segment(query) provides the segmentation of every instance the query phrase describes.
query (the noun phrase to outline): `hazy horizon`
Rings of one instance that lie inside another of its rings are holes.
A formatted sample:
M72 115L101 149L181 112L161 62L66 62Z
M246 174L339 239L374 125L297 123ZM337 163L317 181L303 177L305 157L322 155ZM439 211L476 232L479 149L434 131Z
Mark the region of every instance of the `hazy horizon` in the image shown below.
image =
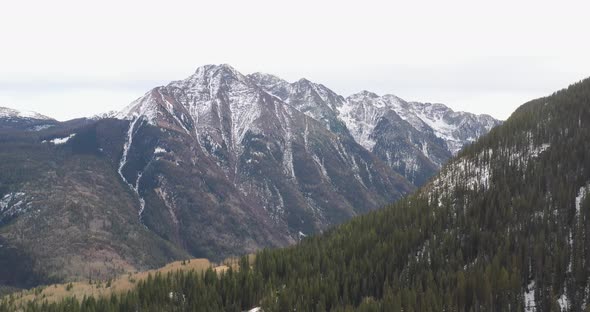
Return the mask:
M273 1L227 2L222 3L175 1L164 4L154 1L140 1L85 3L67 0L59 0L49 3L39 1L31 3L11 2L0 14L0 30L6 48L0 55L0 106L34 111L62 120L92 115L122 108L154 87L187 77L198 67L207 64L230 64L242 73L265 72L293 82L303 77L326 86L345 97L365 89L380 94L394 94L408 101L442 103L455 110L488 114L504 120L520 105L532 99L548 95L590 75L590 44L586 39L585 15L590 5L581 1L566 1L557 6L553 2L536 1L477 3L462 1L416 3L367 1L361 4L343 1L303 1L279 4Z

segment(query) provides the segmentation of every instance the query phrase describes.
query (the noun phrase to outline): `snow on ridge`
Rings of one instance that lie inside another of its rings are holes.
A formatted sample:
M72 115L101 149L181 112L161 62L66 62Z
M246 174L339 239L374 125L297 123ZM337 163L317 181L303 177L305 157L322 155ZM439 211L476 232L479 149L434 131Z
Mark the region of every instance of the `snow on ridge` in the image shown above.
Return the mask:
M339 116L345 123L358 143L369 149L373 147L367 139L379 120L374 115L372 119L367 118L367 112L378 112L378 116L384 116L387 111L392 111L420 132L431 132L437 137L445 141L451 153L456 154L462 149L465 144L475 141L477 137L490 130L496 124L494 119L485 115L476 115L472 113L456 112L443 104L437 104L414 102L407 102L397 96L389 94L380 97L376 94L365 91L349 96L346 100L345 104L339 108ZM466 125L470 129L472 124L475 128L476 133L471 133L475 130L462 130Z
M137 99L124 108L118 113L114 115L115 118L125 120L132 120L142 116L149 121L152 125L157 117L157 103L156 103L152 93L153 90L150 90L143 96Z
M339 109L339 117L346 125L350 133L358 144L364 147L371 152L376 142L371 137L372 132L376 126L378 121L382 116L384 112L372 103L368 103L364 101L355 101L347 100Z
M31 130L34 131L40 131L48 129L54 127L54 125L48 124L43 124L45 125L40 125L32 127Z
M463 146L463 144L472 142L475 138L468 138L465 140L456 133L464 121L461 121L460 124L455 124L446 117L450 114L458 117L459 116L465 113L456 113L446 106L442 104L425 104L416 102L412 102L407 109L409 112L405 114L412 114L414 115L431 128L436 136L446 141L449 149L452 154L457 154Z
M396 114L420 132L436 136L447 142L450 152L455 154L468 142L475 140L478 134L466 134L458 130L462 123L454 124L455 119L447 120L445 116L453 110L441 104L410 103L392 94L382 96L366 91L344 98L322 85L311 82L305 79L292 83L272 75L259 73L244 76L229 65L206 65L198 68L194 74L183 80L173 81L166 86L154 88L122 110L116 117L129 120L142 116L151 124L159 124L158 119L170 113L174 120L169 121L181 127L188 134L195 137L201 147L201 140L207 138L207 142L213 146L225 146L236 160L239 156L242 141L247 132L259 133L264 131L256 121L270 106L274 108L279 125L288 142L295 136L290 129L290 122L284 112L291 114L291 108L323 123L330 130L330 124L325 118L335 117L345 124L349 132L357 143L371 152L374 148L377 138L372 135L380 119L390 114ZM287 173L293 176L290 144L285 144L287 160L283 163ZM229 121L230 127L219 132L213 136L208 133L223 121ZM293 104L284 98L293 92L306 105ZM433 157L424 146L418 146L428 158ZM237 175L238 167L237 162L231 169L225 168L226 172L232 171ZM193 127L189 130L184 124L192 120ZM276 95L269 89L273 86L278 86ZM187 113L177 116L174 112L180 110ZM470 137L467 141L456 133ZM435 163L440 163L435 159L430 159Z
M0 118L25 118L29 119L48 120L53 120L52 118L42 115L36 112L30 111L22 111L5 107L0 107Z
M446 105L438 103L431 103L409 102L401 107L402 111L396 111L402 117L410 114L415 116L430 127L434 132L436 136L446 141L450 151L456 155L462 148L464 144L473 142L480 136L490 131L498 122L492 117L488 115L478 115L468 112L456 112ZM468 128L474 125L478 125L484 129L475 129L476 133L461 132L461 129L467 126Z
M393 110L403 119L407 121L419 131L424 131L424 124L432 128L437 136L449 142L451 152L456 153L461 148L466 138L458 139L454 133L458 128L443 117L450 114L454 117L465 115L481 123L481 119L488 116L454 111L443 104L437 104L414 102L407 102L397 96L390 94L380 96L369 91L365 91L354 94L345 99L324 86L304 79L291 83L271 74L255 73L245 76L240 73L228 64L220 65L207 65L199 67L194 74L185 79L171 82L168 87L188 88L197 90L190 90L187 94L191 99L204 94L198 90L208 84L210 90L209 101L213 99L220 85L220 76L225 77L229 75L234 79L243 83L266 88L277 84L298 85L303 81L308 83L324 102L328 102L329 97L342 98L336 107L331 107L341 118L349 128L369 127L374 126L371 122L362 126L354 125L354 121L346 114L350 109L350 102L372 100L364 105L376 108L389 108ZM150 91L141 98L135 101L115 116L121 119L130 119L144 114L149 121L155 119L157 114L149 98ZM370 148L371 141L365 140L369 135L365 135L359 143L364 146ZM489 131L493 123L488 123L482 127ZM197 100L205 100L203 97ZM194 111L189 109L192 115ZM471 141L475 140L474 136Z

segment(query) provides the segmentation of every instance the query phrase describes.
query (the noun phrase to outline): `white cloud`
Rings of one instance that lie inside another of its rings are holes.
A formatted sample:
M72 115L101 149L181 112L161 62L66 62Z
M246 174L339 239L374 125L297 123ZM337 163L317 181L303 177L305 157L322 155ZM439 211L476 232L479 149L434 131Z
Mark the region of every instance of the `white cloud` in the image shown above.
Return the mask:
M2 5L0 12L0 36L2 43L0 54L0 97L7 99L17 108L21 105L53 107L57 112L52 115L62 119L97 111L91 103L123 107L126 103L103 104L109 101L122 101L133 93L135 98L154 86L135 82L165 82L186 77L198 66L211 63L230 63L243 72L265 71L293 80L305 76L346 94L362 89L374 90L380 93L394 93L406 98L427 101L443 101L453 107L486 112L503 118L521 102L523 98L542 96L590 74L590 43L587 38L587 16L590 6L586 1L501 1L486 2L461 0L439 1L258 1L113 1L12 1ZM499 97L505 102L503 109L486 99ZM73 89L64 87L84 80L87 85ZM79 109L66 106L81 102L90 103ZM75 98L93 94L93 99ZM30 101L51 101L42 104Z

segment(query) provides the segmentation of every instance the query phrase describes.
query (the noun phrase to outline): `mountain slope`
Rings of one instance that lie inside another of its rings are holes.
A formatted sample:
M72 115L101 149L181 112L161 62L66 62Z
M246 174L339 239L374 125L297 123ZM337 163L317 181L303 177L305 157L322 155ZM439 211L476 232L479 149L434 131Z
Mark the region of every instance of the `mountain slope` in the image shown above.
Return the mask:
M413 189L412 185L346 134L332 132L320 122L266 92L230 66L202 66L190 77L149 91L116 116L120 120L108 118L81 119L62 123L48 119L32 119L12 111L0 123L0 260L7 264L0 272L0 284L27 287L46 282L110 276L123 272L149 268L192 255L217 260L233 255L253 252L266 247L279 247L295 243L306 235L321 232L329 227L398 199ZM29 120L38 120L52 125L30 132Z
M50 128L58 123L57 121L53 119L35 112L25 111L20 111L13 109L4 107L0 107L0 130L20 130L37 131Z
M426 104L414 102L409 103L393 95L379 96L373 93L365 91L351 96L346 99L346 104L340 108L339 113L356 140L362 145L373 152L395 170L405 176L416 185L420 186L427 182L451 157L464 147L499 124L500 122L487 115L475 115L470 113L456 112L441 104Z
M248 78L227 65L213 66L200 67L191 77L152 90L121 112L119 117L131 120L127 147L129 155L123 158L120 165L121 176L140 197L140 208L145 225L163 237L172 238L195 254L212 258L225 257L232 252L250 252L265 246L280 246L298 240L301 235L318 232L358 214L369 211L398 198L412 189L411 185L347 136L331 132L314 119L261 89ZM190 246L199 230L211 228L210 233L224 236L217 242L212 236L198 246ZM206 196L224 196L207 204ZM162 226L163 219L173 227L173 232ZM220 213L227 216L228 224L217 218Z
M239 272L217 276L209 271L204 278L184 274L171 275L143 284L134 293L120 298L121 302L157 309L169 309L185 306L197 310L205 303L212 310L239 311L261 305L265 311L299 310L303 311L583 311L588 308L590 278L588 219L590 212L590 110L590 78L547 97L532 101L522 106L503 124L460 153L429 183L418 192L384 209L356 218L321 235L305 239L299 246L278 250L265 250L257 254L254 267L250 267L246 259L242 260ZM169 289L179 294L187 294L187 300L167 300ZM187 277L198 280L192 286L182 282ZM87 299L83 304L99 304ZM223 285L237 285L229 289Z
M125 132L125 122L112 120L95 123L83 120L79 120L55 125L49 129L32 132L0 131L0 226L0 284L22 287L29 287L53 281L92 278L103 278L128 271L146 269L186 255L186 253L146 230L135 217L134 199L116 173L111 157L119 153L122 142L116 139Z
M37 116L35 120L12 112L9 119L0 119L0 238L1 261L10 264L0 274L0 284L25 287L48 281L80 279L90 276L107 277L122 272L148 268L191 256L219 260L234 255L254 252L266 247L282 247L395 201L422 183L450 156L445 143L426 124L420 129L406 113L403 117L392 109L382 112L371 130L376 142L372 151L364 147L348 118L364 118L362 111L344 116L344 110L354 104L323 86L303 79L292 84L265 74L243 75L229 65L206 65L189 77L151 90L118 113L62 123ZM33 128L28 119L40 121L49 127ZM427 174L416 174L416 166ZM371 106L360 99L362 108Z
M350 134L343 121L338 116L338 109L345 104L345 98L337 94L323 85L314 83L304 78L292 83L286 81L272 75L260 73L254 73L247 76L251 81L262 88L262 89L279 98L308 116L318 121L331 131L343 135L349 136Z
M291 83L269 74L255 73L248 76L252 81L265 90L325 125L330 130L345 136L352 136L354 140L368 150L372 152L393 169L417 186L421 186L439 170L444 163L465 146L473 142L501 122L487 115L478 115L462 112L455 112L441 104L407 102L393 95L379 96L373 93L365 91L344 98L323 85L304 79Z
M26 119L49 120L53 120L53 119L35 112L29 111L20 111L13 109L4 107L0 107L0 118L5 118L22 119Z
M380 307L385 311L396 310L495 310L540 311L560 308L564 311L579 311L586 307L589 298L587 217L590 212L590 201L586 196L590 175L590 78L555 94L523 105L505 122L462 152L446 166L434 180L414 195L386 209L358 218L321 237L311 239L294 249L261 253L257 257L257 266L263 276L272 276L273 284L288 283L278 300L287 306L314 307L318 299L328 308L343 305ZM313 285L317 282L322 290L317 294L297 285ZM329 278L317 281L319 272ZM281 308L270 304L267 310L272 311ZM321 261L319 267L308 266L315 261ZM280 270L272 263L281 263L285 270ZM365 299L372 296L376 301Z

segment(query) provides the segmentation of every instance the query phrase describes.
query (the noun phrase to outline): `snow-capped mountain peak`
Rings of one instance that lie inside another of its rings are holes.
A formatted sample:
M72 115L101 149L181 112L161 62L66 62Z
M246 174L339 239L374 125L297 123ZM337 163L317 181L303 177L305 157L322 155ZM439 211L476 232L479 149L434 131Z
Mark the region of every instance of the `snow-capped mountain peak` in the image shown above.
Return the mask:
M32 111L23 111L9 108L5 107L0 107L0 118L21 118L25 119L48 120L54 120L51 118Z
M423 181L418 176L426 177L434 174L443 163L464 146L487 132L500 122L488 116L479 116L469 113L455 112L443 104L408 102L392 94L380 96L375 93L365 90L345 98L321 84L302 78L292 83L270 74L258 73L243 75L228 64L201 66L189 77L152 90L118 114L119 118L130 119L141 116L152 124L186 133L195 137L206 150L217 150L221 145L229 148L231 156L227 156L229 162L237 161L241 141L246 133L260 133L277 127L284 134L289 128L287 115L292 116L293 112L301 113L321 123L327 130L353 139L367 150L376 154L389 165L414 181Z
M274 75L260 72L256 72L248 75L246 76L253 81L257 82L257 84L264 86L269 86L267 87L285 85L289 84L289 82L285 80Z
M413 113L425 123L434 130L435 134L446 141L450 151L454 154L458 153L465 145L473 142L480 136L488 132L494 127L500 124L500 122L488 115L476 115L472 113L462 112L456 112L443 104L435 103L427 103L411 102L408 108L408 112Z
M142 133L158 127L157 136L171 136L166 139L160 138L159 145L144 149L150 154L143 159L161 159L164 150L167 158L174 159L174 163L200 163L216 176L216 182L206 181L213 186L220 181L225 181L239 192L232 195L231 200L236 201L242 200L253 205L269 224L288 225L288 232L298 238L298 232L311 233L334 223L330 210L334 209L345 215L375 208L413 188L409 182L363 148L348 134L344 122L338 119L335 108L344 103L344 98L322 85L303 80L292 83L264 74L243 75L227 65L209 65L198 68L191 76L151 90L122 111L118 116L130 120L118 173L139 199L139 211L150 210L148 197L144 199L141 184L150 162L136 164L131 160L142 141ZM352 204L358 197L364 197L368 204ZM343 189L355 189L356 193L340 194ZM327 198L339 198L337 203Z
M380 98L378 97L380 96L373 92L365 90L363 90L359 92L351 95L348 97L351 99L366 98L364 97L375 98Z

